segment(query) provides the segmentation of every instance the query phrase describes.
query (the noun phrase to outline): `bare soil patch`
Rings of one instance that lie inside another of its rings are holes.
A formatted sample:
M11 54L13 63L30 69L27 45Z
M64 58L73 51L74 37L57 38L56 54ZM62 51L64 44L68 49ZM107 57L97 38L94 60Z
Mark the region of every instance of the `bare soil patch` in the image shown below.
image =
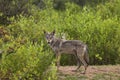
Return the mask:
M69 76L70 77L78 77L74 80L78 80L82 77L83 78L84 76L85 80L120 80L120 65L104 65L102 66L89 66L86 72L86 74L81 74L81 72L85 69L83 68L85 67L81 66L80 70L76 72L72 70L75 70L77 66L61 66L59 69L58 75L59 75L60 80L73 80L71 79L67 79L65 78ZM103 78L105 79L102 79Z

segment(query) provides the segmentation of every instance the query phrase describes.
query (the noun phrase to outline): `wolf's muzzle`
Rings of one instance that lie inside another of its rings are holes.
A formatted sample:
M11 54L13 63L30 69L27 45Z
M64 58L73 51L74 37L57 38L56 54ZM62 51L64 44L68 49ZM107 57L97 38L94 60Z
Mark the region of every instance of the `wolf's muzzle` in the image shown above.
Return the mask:
M50 42L47 43L50 44Z

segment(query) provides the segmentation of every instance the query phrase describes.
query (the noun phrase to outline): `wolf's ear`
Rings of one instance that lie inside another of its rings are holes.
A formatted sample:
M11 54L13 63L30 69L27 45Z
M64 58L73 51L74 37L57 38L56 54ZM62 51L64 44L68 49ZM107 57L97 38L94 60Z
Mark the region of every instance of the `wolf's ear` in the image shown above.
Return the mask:
M43 30L44 34L46 34L46 32L47 31Z
M55 30L53 30L52 35L56 34L55 33Z

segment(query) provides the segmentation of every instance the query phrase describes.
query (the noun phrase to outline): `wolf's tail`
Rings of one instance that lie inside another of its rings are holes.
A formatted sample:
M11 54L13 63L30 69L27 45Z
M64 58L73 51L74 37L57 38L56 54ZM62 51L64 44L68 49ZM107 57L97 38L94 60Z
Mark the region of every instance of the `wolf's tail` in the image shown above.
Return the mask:
M89 64L89 58L88 51L88 47L86 45L85 52L84 58L87 64Z

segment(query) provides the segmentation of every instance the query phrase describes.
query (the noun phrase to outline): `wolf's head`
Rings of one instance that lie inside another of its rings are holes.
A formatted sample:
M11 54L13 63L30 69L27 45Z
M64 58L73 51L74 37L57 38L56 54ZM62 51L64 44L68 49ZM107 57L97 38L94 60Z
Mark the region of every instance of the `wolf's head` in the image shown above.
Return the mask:
M45 37L48 44L49 44L54 40L55 30L52 32L51 33L47 32L44 30Z

